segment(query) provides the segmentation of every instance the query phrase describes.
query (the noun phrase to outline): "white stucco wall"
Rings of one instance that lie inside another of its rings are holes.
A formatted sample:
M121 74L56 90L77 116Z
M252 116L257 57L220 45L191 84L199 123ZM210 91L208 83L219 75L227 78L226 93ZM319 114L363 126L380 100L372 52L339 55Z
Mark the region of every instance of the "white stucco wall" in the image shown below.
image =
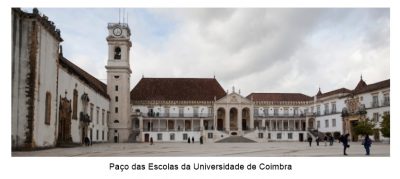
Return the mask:
M78 92L77 115L78 119L71 119L71 135L74 143L81 143L82 135L81 129L79 125L79 115L83 110L83 104L81 99L82 93L87 93L90 100L87 108L87 112L90 116L90 104L94 105L93 112L92 121L89 125L89 128L87 132L88 136L90 135L90 128L93 132L92 141L95 142L101 142L107 141L108 136L107 113L109 110L109 100L97 92L92 88L82 81L76 76L67 72L67 70L61 67L59 71L59 94L63 97L65 97L65 92L67 92L67 99L71 100L71 108L73 103L73 92L75 88ZM96 138L96 133L97 129L99 132L99 139ZM99 110L98 123L97 121L97 106ZM102 112L104 109L104 124L102 117ZM102 138L102 131L104 131L104 141Z

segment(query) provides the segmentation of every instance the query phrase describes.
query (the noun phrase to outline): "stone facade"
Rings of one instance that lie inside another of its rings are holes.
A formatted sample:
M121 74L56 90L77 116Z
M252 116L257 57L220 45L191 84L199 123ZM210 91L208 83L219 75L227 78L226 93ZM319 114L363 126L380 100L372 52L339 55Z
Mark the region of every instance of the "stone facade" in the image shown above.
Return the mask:
M65 58L62 53L60 32L45 15L40 15L36 8L31 14L18 9L12 9L12 149L33 149L53 147L59 145L82 144L86 136L93 142L147 142L151 139L156 142L186 142L192 138L197 142L201 136L207 142L215 142L230 136L243 136L258 142L279 141L303 141L309 136L320 137L328 133L349 133L357 121L368 119L373 120L378 128L384 114L390 112L390 79L369 85L361 78L354 90L342 88L324 93L320 89L316 95L310 96L299 93L252 93L245 97L233 88L231 93L224 90L215 78L142 78L134 88L130 91L130 78L131 72L129 54L131 46L129 25L122 23L111 23L107 26L109 34L106 39L108 46L107 85L100 81ZM375 140L386 140L376 129ZM351 136L356 141L358 136ZM343 115L344 110L347 115Z

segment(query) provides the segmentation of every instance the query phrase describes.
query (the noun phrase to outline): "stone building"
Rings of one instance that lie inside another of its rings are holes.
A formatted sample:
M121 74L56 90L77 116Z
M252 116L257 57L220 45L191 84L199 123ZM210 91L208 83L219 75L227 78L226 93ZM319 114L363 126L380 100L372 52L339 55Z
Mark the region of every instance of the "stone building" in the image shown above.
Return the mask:
M49 18L34 9L31 14L16 8L12 8L12 131L11 137L13 149L34 149L68 145L81 145L86 137L93 142L148 142L151 138L156 142L184 142L193 137L197 142L201 136L207 142L217 142L232 136L241 136L258 142L279 141L303 141L309 136L322 137L328 133L350 133L353 140L358 140L358 136L352 136L352 129L359 121L369 119L375 122L378 130L383 115L390 112L390 79L368 85L362 78L354 89L341 88L324 93L320 89L313 97L300 93L254 93L244 96L233 88L231 92L225 90L215 78L143 78L130 91L130 77L131 73L129 56L132 45L130 27L125 23L111 23L107 25L108 35L104 44L108 46L108 58L105 68L107 72L107 84L100 81L64 57L62 52L60 32ZM377 129L373 139L385 140Z
M12 12L12 107L12 134L11 136L13 149L32 149L53 147L59 145L68 145L81 144L86 136L93 142L104 142L108 140L108 128L107 119L109 116L110 99L107 93L107 85L103 83L68 60L63 56L60 44L62 41L60 30L56 29L54 24L46 15L41 15L37 9L33 9L33 13L28 13L13 7Z

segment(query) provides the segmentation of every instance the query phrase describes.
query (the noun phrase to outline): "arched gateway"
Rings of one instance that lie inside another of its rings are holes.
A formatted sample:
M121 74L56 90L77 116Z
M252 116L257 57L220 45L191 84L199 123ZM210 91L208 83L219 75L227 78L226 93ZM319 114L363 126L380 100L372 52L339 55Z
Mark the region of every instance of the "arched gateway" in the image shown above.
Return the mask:
M249 99L245 98L237 93L233 92L215 102L214 106L217 113L215 116L214 120L219 131L224 131L231 135L243 135L245 130L252 130L254 127L254 121L252 113L253 105Z

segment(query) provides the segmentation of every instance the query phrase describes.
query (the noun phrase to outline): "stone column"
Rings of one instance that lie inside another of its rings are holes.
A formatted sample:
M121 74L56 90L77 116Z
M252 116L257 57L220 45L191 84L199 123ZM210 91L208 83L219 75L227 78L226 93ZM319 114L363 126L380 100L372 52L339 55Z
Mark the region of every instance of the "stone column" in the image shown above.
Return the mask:
M139 127L140 131L143 131L143 117L139 117Z
M238 131L242 131L242 109L238 109L237 118L237 123Z
M200 130L203 130L204 126L204 121L202 117L200 120Z
M193 122L193 118L192 121L190 123L190 129L191 127L193 132L194 131L193 126L194 128Z
M230 111L225 108L225 129L226 131L230 131Z
M169 120L167 118L166 123L166 130L168 133L169 129L169 125L168 127Z
M265 121L266 122L265 118L264 120L263 118L261 121L261 126L263 130L265 129L266 125Z
M249 109L249 113L250 117L249 115L250 121L250 130L254 129L254 109L252 110L251 106Z
M309 126L309 122L310 118L306 118L305 123L306 121L306 127L305 125L306 129L305 130L307 131L309 127L308 124Z

